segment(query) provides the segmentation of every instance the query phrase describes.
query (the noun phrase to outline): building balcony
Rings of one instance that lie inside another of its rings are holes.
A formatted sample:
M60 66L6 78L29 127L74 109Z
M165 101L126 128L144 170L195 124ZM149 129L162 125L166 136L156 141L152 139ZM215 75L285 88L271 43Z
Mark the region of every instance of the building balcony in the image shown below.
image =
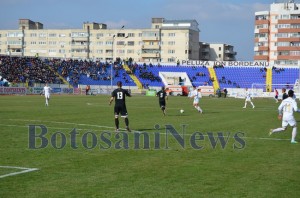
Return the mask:
M277 60L299 60L300 56L296 56L284 55L278 55L277 58Z
M161 47L157 44L155 45L142 45L142 49L158 49Z
M255 25L269 24L269 20L255 20Z
M12 51L14 52L10 51L9 54L12 55L18 56L22 56L22 52Z
M235 61L236 60L235 57L224 57L224 60L227 61Z
M254 58L254 60L269 60L269 56L267 55L255 55Z
M158 37L159 33L157 33L157 36L142 36L142 40L145 41L159 41L160 39L159 35Z
M299 24L300 23L300 19L280 19L282 20L278 20L278 24Z
M200 55L200 60L204 60L208 61L210 58L210 56L208 55L202 55L201 57Z
M229 54L236 55L238 53L233 51L234 50L225 50L225 52L224 50L225 54Z
M202 52L209 52L211 50L208 48L203 48L199 50Z
M144 51L141 55L142 58L159 58L160 56L160 54L158 53L152 53L154 52L150 53L146 53Z

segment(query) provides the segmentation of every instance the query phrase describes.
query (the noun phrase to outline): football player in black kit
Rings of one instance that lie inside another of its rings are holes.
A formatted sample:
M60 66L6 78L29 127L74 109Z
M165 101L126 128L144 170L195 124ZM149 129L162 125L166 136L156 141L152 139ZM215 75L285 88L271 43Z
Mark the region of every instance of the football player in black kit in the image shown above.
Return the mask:
M165 111L166 107L166 100L168 99L167 94L165 90L165 87L161 87L163 88L158 92L157 93L156 95L159 99L159 105L162 111L164 116L166 115L166 109Z
M128 115L126 107L125 98L126 96L131 97L131 96L127 90L123 89L122 88L122 83L123 82L119 81L117 83L118 88L113 91L109 102L109 104L110 106L114 99L115 100L115 104L114 109L115 120L116 132L120 131L119 130L119 115L120 113L121 117L125 119L126 129L129 132L131 132L129 125Z

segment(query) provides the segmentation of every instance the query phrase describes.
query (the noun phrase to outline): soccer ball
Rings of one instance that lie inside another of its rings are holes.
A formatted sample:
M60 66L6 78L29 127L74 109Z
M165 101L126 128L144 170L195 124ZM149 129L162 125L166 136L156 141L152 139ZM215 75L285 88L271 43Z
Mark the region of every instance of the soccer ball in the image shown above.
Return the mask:
M181 114L185 112L184 111L182 108L180 111Z

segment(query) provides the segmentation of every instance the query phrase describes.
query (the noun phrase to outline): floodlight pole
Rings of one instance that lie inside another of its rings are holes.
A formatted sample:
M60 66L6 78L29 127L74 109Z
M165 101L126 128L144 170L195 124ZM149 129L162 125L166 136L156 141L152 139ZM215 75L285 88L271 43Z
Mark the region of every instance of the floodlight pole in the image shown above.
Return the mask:
M112 42L112 55L111 70L111 93L113 90L113 74L114 60L115 59L114 52L115 51L114 48L115 39L116 35L118 35L119 32L120 34L120 31L124 28L124 24L120 29L117 34L115 34L113 35Z
M299 91L298 95L299 101L300 99L300 60L298 60L298 71L299 69L298 73L299 71L298 76L298 93Z
M113 73L114 59L114 45L115 35L113 35L112 46L112 54L111 69L111 93L113 90Z

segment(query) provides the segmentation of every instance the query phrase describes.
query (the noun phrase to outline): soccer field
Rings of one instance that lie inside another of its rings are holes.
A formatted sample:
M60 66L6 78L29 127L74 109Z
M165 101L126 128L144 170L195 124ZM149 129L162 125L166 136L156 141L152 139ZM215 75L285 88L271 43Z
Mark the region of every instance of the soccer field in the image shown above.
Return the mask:
M136 96L127 99L127 106L132 133L114 133L113 105L108 106L109 96L64 96L52 95L49 107L45 107L43 96L0 96L0 197L26 197L30 198L41 197L181 197L298 197L300 193L300 144L290 144L291 128L282 133L268 135L269 129L281 126L281 121L277 120L277 108L279 104L271 99L254 99L255 109L248 104L247 109L243 109L244 99L204 98L199 103L205 113L199 114L192 106L192 99L185 97L169 97L167 105L167 116L163 116L158 105L158 99L154 97ZM140 146L136 144L136 138L143 135L149 139L149 148L143 144L143 138L139 139ZM125 128L123 119L120 119L120 128ZM300 121L300 114L295 114L296 120ZM47 133L43 137L39 136L45 129ZM185 109L184 113L180 115L180 109ZM175 136L173 132L178 132L179 136Z

